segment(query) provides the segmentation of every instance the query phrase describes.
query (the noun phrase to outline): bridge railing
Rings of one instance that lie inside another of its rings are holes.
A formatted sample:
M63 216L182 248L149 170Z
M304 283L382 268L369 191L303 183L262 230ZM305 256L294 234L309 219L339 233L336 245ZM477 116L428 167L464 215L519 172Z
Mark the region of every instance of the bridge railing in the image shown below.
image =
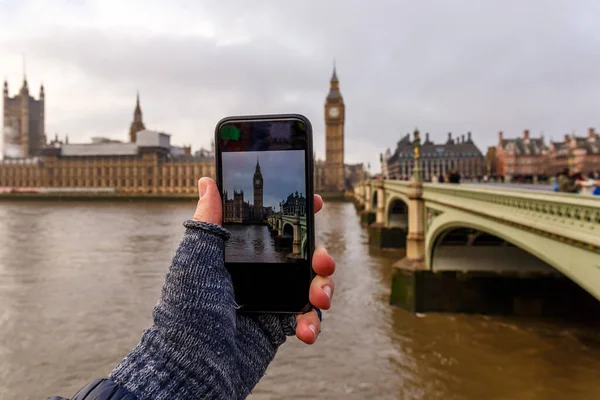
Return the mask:
M462 209L513 224L525 226L533 230L539 230L552 235L567 237L584 244L600 247L600 198L596 197L571 194L537 192L529 190L502 188L479 188L448 184L423 184L423 197L425 201L442 204Z

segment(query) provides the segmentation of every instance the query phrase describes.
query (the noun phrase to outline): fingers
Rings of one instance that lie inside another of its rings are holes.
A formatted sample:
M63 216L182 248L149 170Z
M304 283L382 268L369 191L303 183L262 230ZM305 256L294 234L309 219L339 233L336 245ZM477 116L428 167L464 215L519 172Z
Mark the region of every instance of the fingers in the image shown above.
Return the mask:
M297 316L297 320L296 335L300 340L307 344L313 344L316 340L320 331L320 322L317 314L315 310L313 310L305 314L301 314Z
M334 291L334 282L330 277L316 276L311 283L309 291L309 299L312 304L317 307L324 310L328 310L331 305L331 301Z
M327 253L326 249L322 248L318 248L313 252L312 265L313 269L317 275L323 276L325 277L333 275L335 271L335 262L331 256Z
M211 223L221 225L222 221L222 203L220 194L215 182L211 178L203 177L198 182L199 198L193 220Z
M316 194L314 196L314 212L315 214L319 212L323 207L324 203L323 200L320 195Z

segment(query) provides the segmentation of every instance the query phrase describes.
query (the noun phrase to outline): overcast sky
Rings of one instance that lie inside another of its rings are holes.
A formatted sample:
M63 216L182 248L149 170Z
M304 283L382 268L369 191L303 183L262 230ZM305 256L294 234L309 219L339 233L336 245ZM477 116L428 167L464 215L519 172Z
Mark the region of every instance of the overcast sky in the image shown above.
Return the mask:
M306 197L305 182L304 151L291 150L289 151L245 152L231 152L223 153L223 180L224 190L228 192L228 198L233 199L233 191L244 190L244 200L254 204L254 193L253 178L256 170L257 156L260 165L261 173L263 177L263 207L274 207L274 211L279 211L279 202L286 199L289 194L297 192Z
M22 82L22 54L26 54L28 83L36 92L42 79L46 87L48 136L69 134L71 141L87 141L95 135L126 139L133 112L136 90L140 90L145 126L173 134L173 143L209 147L215 123L226 114L297 112L305 114L313 123L317 156L324 156L323 105L335 56L346 109L346 162L369 161L373 172L379 169L378 154L394 144L403 134L417 127L435 140L444 140L450 130L458 135L470 130L481 150L496 143L499 129L508 137L522 134L523 129L557 139L572 130L584 135L589 126L599 128L600 68L600 1L507 0L367 1L344 0L310 1L213 0L136 1L0 0L0 73L8 77L12 94Z

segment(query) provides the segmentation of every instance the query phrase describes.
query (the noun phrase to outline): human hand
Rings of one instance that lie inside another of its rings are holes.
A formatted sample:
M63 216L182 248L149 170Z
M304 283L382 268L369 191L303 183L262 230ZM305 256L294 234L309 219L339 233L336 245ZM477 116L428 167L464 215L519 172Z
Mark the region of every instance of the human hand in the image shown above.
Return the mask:
M334 291L334 283L331 277L335 270L335 262L323 247L319 247L314 252L312 261L313 269L317 275L311 283L309 291L309 299L312 304L322 310L328 310L331 305L331 301ZM212 179L204 177L198 181L199 198L193 220L211 223L218 225L222 225L222 200L216 184ZM308 344L314 343L319 335L321 322L315 309L310 312L296 316L296 336L302 341ZM322 209L324 200L318 195L314 195L314 209L316 213Z

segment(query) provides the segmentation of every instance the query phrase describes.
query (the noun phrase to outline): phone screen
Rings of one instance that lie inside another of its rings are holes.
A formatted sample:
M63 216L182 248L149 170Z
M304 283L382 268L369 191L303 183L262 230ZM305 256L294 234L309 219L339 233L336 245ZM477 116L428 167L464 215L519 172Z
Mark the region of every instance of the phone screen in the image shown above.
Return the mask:
M245 119L232 118L221 122L217 129L217 180L221 191L223 204L223 226L232 234L225 246L225 263L232 277L237 303L248 311L282 311L297 312L308 305L308 291L312 270L310 263L314 243L311 133L309 121L302 117Z

